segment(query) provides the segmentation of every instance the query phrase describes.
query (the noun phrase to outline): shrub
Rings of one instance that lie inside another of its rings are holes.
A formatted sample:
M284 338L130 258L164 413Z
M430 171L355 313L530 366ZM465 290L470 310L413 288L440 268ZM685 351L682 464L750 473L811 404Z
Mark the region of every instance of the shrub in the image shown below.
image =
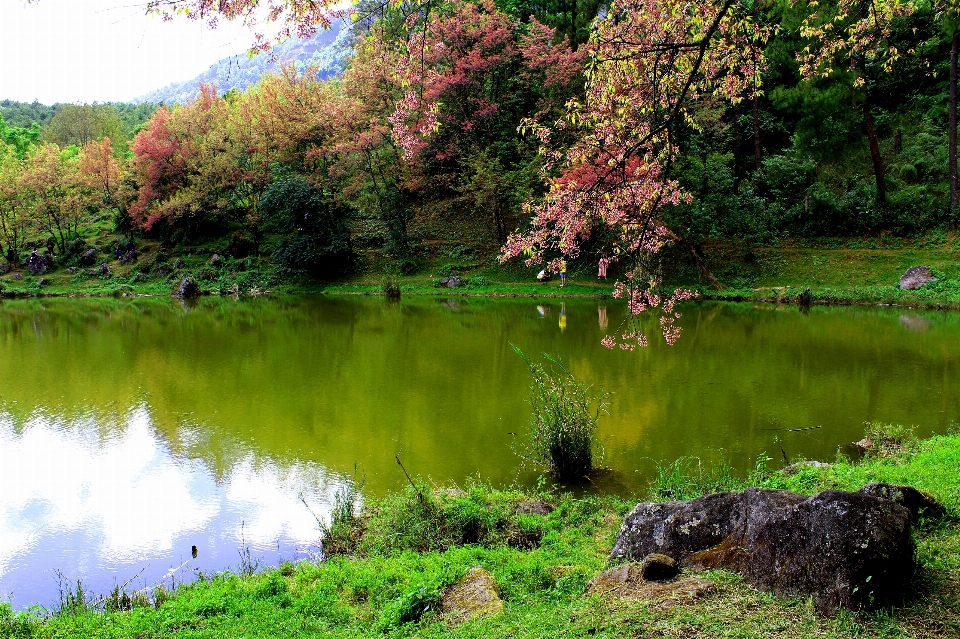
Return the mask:
M332 198L321 189L311 184L301 177L280 177L265 192L260 204L260 210L264 217L268 229L282 233L284 237L276 243L273 253L273 257L280 273L286 275L331 275L346 270L352 262L353 252L350 240L350 232L346 222L346 210L334 202Z
M551 370L529 360L517 347L513 348L529 366L533 378L530 400L532 410L529 440L525 456L538 464L545 466L559 479L566 480L584 478L592 472L597 420L606 406L603 393L592 394L584 383L577 380L564 366L561 361L547 354L543 356L551 364Z

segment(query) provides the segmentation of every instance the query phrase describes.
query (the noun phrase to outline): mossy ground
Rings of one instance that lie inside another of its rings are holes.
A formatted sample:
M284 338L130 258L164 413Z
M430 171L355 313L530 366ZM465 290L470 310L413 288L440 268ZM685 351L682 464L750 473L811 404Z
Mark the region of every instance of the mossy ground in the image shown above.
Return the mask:
M589 579L601 572L621 521L634 502L607 496L533 495L557 506L548 516L515 514L513 506L530 495L473 484L462 490L422 490L424 503L413 489L368 504L354 524L362 529L349 553L318 563L288 564L253 575L224 574L204 577L126 611L75 606L43 615L0 610L0 635L10 637L544 637L735 637L739 638L886 637L946 638L960 636L960 434L913 441L858 463L841 460L829 468L807 468L792 476L758 470L747 479L711 471L662 477L656 488L697 493L697 486L739 488L749 483L810 493L827 488L856 489L871 481L907 483L929 491L947 506L948 518L940 522L922 522L915 532L922 569L902 606L870 612L842 611L834 617L819 616L807 598L786 599L754 590L735 574L717 570L702 575L716 583L714 592L698 600L629 601L584 595ZM497 580L504 602L504 612L450 627L436 610L441 592L474 565L484 566Z

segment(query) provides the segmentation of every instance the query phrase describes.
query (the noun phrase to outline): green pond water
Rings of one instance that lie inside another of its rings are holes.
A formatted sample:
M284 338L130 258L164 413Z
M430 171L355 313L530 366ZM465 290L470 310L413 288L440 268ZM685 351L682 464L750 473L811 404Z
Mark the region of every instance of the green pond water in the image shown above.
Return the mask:
M59 585L80 579L96 593L131 580L127 590L241 565L240 547L265 564L318 556L318 532L311 510L324 517L337 487L361 477L365 496L401 489L406 481L394 458L398 453L407 469L438 484L463 483L471 476L497 484L535 485L540 471L522 467L514 449L526 437L529 372L510 344L535 357L544 351L560 356L580 379L611 393L609 413L599 420L606 472L587 488L640 496L659 462L692 455L707 463L727 459L742 473L763 453L782 466L784 457L833 460L838 448L860 438L866 419L915 425L919 435L945 431L960 415L960 314L877 308L835 308L706 303L683 306L682 339L672 348L653 338L650 347L631 352L603 348L599 340L624 319L618 302L407 298L396 304L375 298L284 297L252 299L205 298L191 305L168 299L10 300L0 302L0 597L18 607L55 604Z

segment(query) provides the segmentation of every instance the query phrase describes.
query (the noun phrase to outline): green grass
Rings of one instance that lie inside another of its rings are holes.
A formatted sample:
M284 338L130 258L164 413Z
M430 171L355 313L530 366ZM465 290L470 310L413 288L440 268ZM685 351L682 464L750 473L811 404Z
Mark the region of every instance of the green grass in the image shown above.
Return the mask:
M686 255L674 249L664 252L664 277L667 288L681 286L698 290L705 299L748 300L790 303L805 289L810 287L813 304L891 304L920 307L960 309L960 238L936 232L922 238L857 238L783 242L774 246L748 247L726 242L711 242L704 247L707 264L725 287L720 291L699 282L695 267ZM557 280L541 283L535 281L536 268L529 268L518 262L500 265L494 256L457 261L445 256L426 261L413 275L392 275L391 264L374 253L363 258L371 266L365 272L330 283L279 277L268 257L235 260L227 257L219 269L207 265L211 254L218 249L214 244L183 248L172 252L170 262L180 256L186 265L166 278L149 271L138 281L135 273L156 258L157 244L144 242L138 266L123 265L110 258L113 277L105 279L67 272L62 268L44 276L50 283L40 288L37 277L26 275L18 282L10 274L0 277L0 292L12 296L53 295L165 295L173 291L183 276L196 276L204 291L220 295L235 290L245 293L252 288L280 293L324 293L332 295L383 295L385 273L395 280L404 296L462 296L564 298L609 298L617 266L611 272L611 280L603 283L596 278L596 264L586 257L571 262L568 284L561 289ZM908 266L928 264L942 275L941 280L916 291L901 291L896 284ZM440 278L454 271L465 281L465 286L451 289L437 287ZM111 235L100 241L109 247Z
M351 517L355 544L323 563L288 564L250 576L228 573L206 577L172 592L150 593L153 605L140 596L133 610L75 605L44 615L0 609L0 636L11 637L463 637L688 637L763 638L960 637L960 434L916 440L909 437L860 463L842 459L829 468L807 468L790 477L767 471L762 461L748 478L737 478L725 467L704 468L690 461L663 468L654 493L682 488L686 497L707 490L739 488L751 483L809 494L826 488L857 489L871 481L905 483L927 490L943 502L949 512L945 522L923 522L915 532L922 570L904 607L870 612L841 611L834 617L819 616L804 598L785 599L756 591L735 574L715 570L703 575L717 584L714 593L695 601L627 601L584 595L589 579L601 572L623 516L635 502L608 496L533 495L557 506L547 517L514 514L514 504L531 496L516 490L496 490L475 482L462 489L440 490L421 485L367 504L362 514ZM497 580L504 602L504 612L449 628L436 611L441 592L474 565L483 565Z

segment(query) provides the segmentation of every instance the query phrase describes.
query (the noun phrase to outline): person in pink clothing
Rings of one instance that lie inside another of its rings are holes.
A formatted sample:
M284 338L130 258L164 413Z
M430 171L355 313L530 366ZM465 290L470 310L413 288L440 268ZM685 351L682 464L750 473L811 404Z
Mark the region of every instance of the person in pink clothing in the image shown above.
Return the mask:
M607 270L610 260L605 256L607 255L603 253L599 261L598 278L607 279Z

